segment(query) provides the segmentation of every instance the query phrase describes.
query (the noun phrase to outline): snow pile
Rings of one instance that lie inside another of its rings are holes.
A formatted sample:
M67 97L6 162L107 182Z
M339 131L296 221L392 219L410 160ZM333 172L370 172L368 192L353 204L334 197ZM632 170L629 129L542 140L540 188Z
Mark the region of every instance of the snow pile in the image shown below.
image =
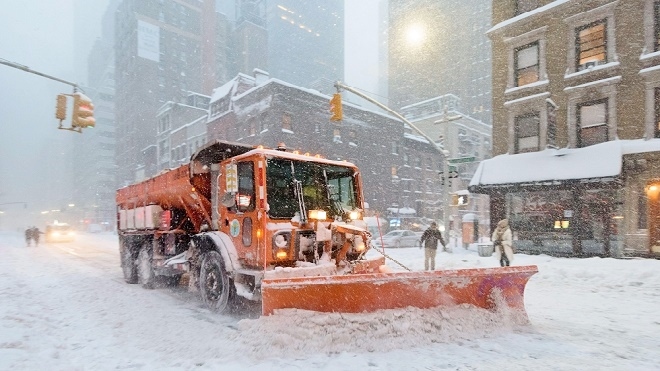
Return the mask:
M462 341L488 337L519 327L516 316L504 312L493 312L466 304L457 306L420 309L411 307L400 309L383 310L373 313L324 313L295 309L285 309L277 310L275 315L241 320L238 324L239 332L234 334L232 339L244 345L252 357L259 358L264 356L263 349L271 349L266 354L289 354L293 356L301 356L313 353L331 354L345 352L384 352L396 349L409 349L423 344L442 343L458 343Z

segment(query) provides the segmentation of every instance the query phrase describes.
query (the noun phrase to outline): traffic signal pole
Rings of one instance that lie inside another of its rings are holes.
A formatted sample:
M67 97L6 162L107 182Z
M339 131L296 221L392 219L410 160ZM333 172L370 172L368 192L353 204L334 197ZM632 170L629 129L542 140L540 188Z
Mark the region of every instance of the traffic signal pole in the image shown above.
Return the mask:
M43 77L56 81L69 85L73 87L73 94L72 96L76 94L80 88L78 84L43 73L38 71L33 70L26 66L0 58L0 64L2 64L14 68ZM60 119L60 121L58 129L73 131L80 133L82 132L80 127L76 128L69 128L62 126L63 119ZM58 109L61 103L58 100Z
M15 68L44 77L66 84L73 86L75 93L79 87L76 83L71 82L52 76L30 69L29 67L5 60L0 57L0 64L6 65Z
M443 213L444 237L448 244L450 240L449 231L450 203L449 190L450 190L449 181L449 170L448 161L449 151L438 146L436 142L424 133L413 124L400 114L381 103L357 90L337 80L334 85L338 92L345 90L350 92L374 104L380 108L390 113L401 120L412 128L416 132L423 137L441 154L443 173L442 192L443 196Z

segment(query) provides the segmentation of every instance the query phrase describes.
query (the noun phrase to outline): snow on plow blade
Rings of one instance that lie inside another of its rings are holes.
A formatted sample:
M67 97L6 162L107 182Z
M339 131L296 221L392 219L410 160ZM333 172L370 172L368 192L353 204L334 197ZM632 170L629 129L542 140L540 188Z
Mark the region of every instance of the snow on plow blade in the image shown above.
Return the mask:
M271 279L262 280L262 315L271 315L276 309L293 308L322 312L362 313L385 309L404 308L410 306L422 309L448 305L468 304L487 309L499 309L504 306L519 312L526 318L524 303L524 291L529 278L539 270L536 266L516 266L512 267L467 269L412 272L354 274L349 275Z

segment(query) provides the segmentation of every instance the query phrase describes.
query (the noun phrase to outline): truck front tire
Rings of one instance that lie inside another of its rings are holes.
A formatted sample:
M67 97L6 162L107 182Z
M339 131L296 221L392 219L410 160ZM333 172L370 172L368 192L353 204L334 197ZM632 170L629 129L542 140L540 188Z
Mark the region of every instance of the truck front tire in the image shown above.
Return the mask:
M207 251L203 256L200 271L199 282L202 299L206 306L212 311L222 313L226 311L234 298L235 290L232 280L229 276L225 269L223 260L220 254L216 251Z

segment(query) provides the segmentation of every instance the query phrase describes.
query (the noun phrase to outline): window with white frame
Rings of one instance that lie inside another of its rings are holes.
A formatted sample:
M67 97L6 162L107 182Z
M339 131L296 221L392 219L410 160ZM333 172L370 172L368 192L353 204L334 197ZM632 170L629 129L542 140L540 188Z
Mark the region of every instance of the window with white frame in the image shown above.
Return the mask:
M514 50L515 58L514 65L515 75L515 86L522 86L539 81L539 42L535 40L535 42L519 47Z
M603 19L577 28L575 32L576 58L575 62L577 71L581 70L601 64L607 63L607 21Z
M563 20L568 26L567 62L568 68L566 77L569 78L571 74L589 69L594 66L618 62L618 57L616 53L616 41L615 32L616 28L614 12L620 2L615 0L587 11L577 13Z
M521 153L538 151L540 144L540 116L539 112L532 112L515 117L515 153Z
M608 125L607 121L608 113L608 99L602 99L600 100L578 104L577 111L578 115L577 120L577 147L584 147L608 141Z
M533 83L547 80L545 50L547 25L517 36L506 38L505 40L508 50L508 70L507 89L511 89L525 86ZM532 86L539 86L539 84L535 84Z

